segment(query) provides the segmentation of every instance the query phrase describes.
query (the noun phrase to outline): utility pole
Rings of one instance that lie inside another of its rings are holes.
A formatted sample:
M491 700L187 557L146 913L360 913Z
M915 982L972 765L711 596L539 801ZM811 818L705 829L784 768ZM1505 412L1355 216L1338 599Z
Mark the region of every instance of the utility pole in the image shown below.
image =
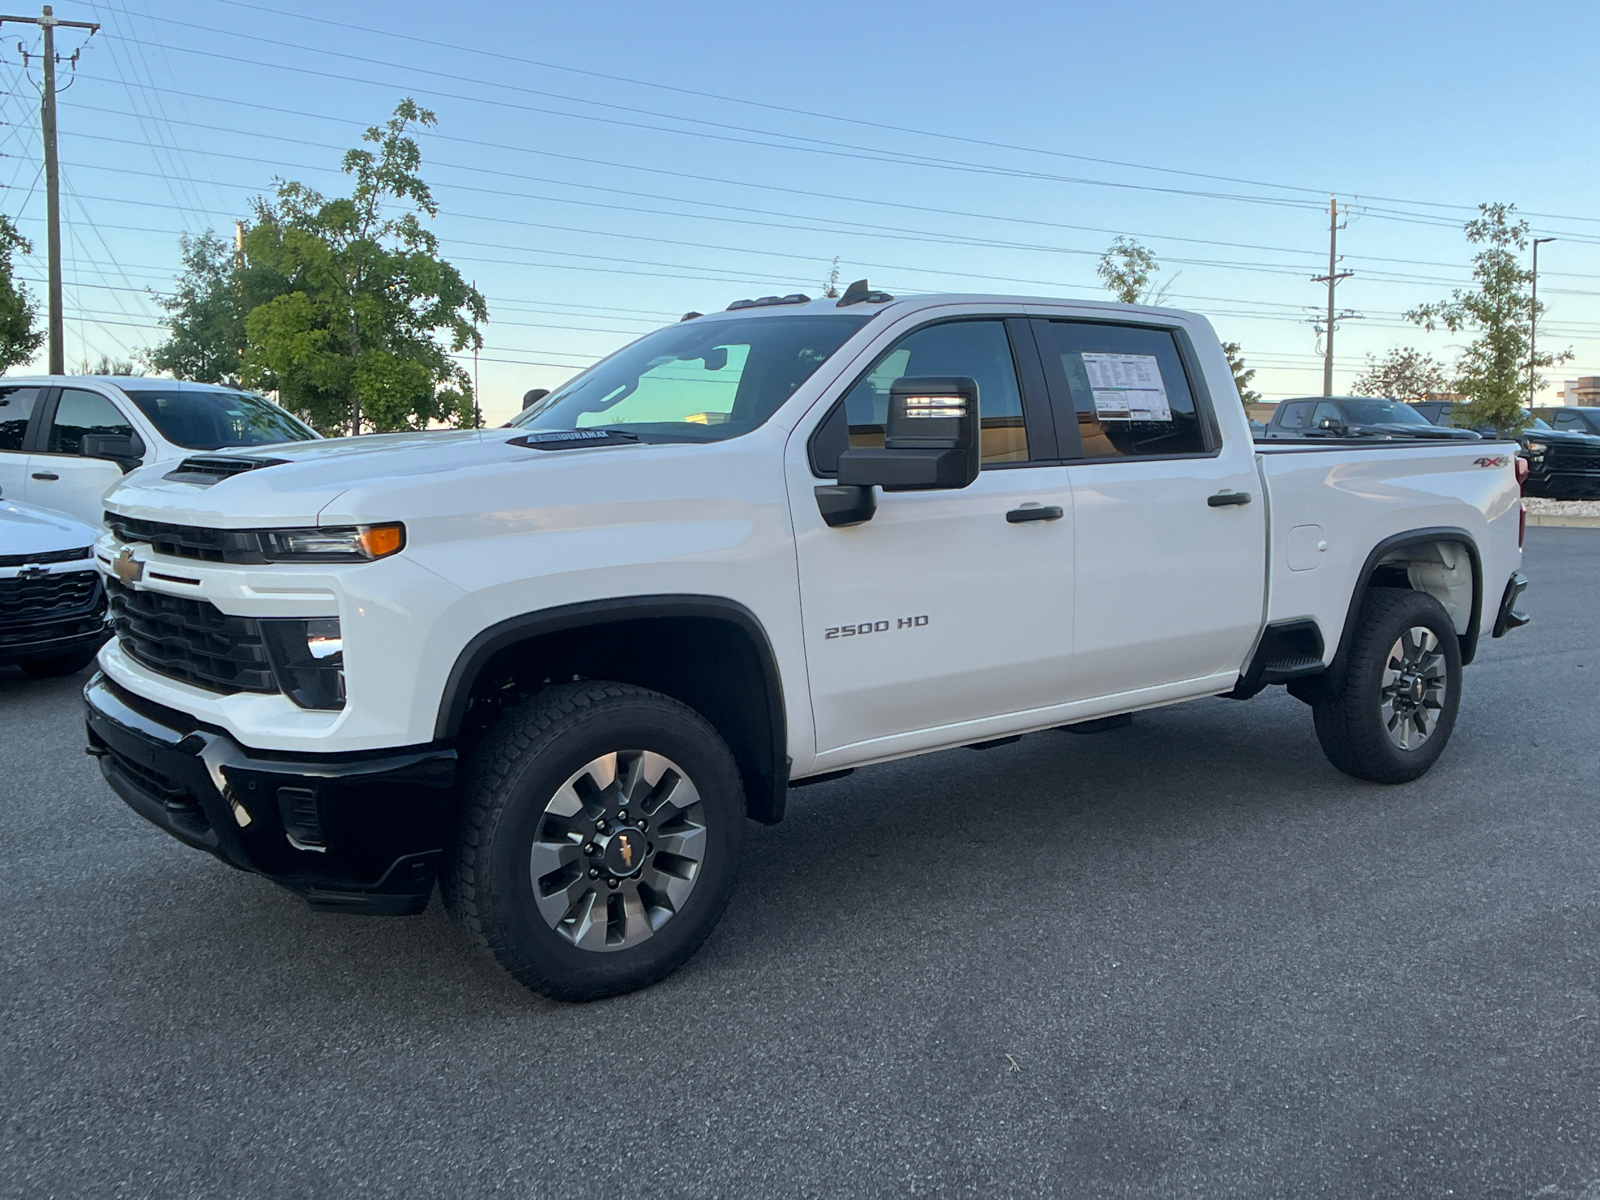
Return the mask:
M56 91L54 31L56 27L87 29L91 37L100 28L97 23L59 20L53 16L52 6L45 5L39 18L0 15L0 24L7 22L38 25L43 33L44 82L41 99L41 126L45 164L47 211L48 322L49 374L64 375L64 333L59 206L59 170L57 146Z
M1538 249L1541 244L1559 240L1554 237L1532 239L1532 268L1531 279L1532 287L1530 312L1529 408L1535 403L1536 353L1536 331L1538 311L1537 294Z
M1337 239L1339 210L1336 198L1330 195L1330 232L1329 265L1327 276L1313 277L1313 282L1325 282L1327 286L1327 310L1325 331L1323 396L1333 396L1334 333L1337 316L1335 306L1335 291L1337 283L1353 274L1349 271L1341 272L1337 271Z

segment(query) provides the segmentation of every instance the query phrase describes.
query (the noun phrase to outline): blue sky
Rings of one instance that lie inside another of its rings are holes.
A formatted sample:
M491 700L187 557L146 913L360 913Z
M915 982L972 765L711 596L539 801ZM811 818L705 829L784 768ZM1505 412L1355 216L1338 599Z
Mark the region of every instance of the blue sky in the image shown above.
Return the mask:
M1452 339L1407 327L1399 314L1467 282L1469 253L1459 227L1479 201L1513 201L1554 244L1541 249L1542 345L1577 353L1551 380L1600 373L1600 172L1592 129L1600 87L1570 60L1600 35L1600 6L1176 4L721 3L460 5L283 0L61 0L58 17L102 21L61 101L69 361L127 356L158 339L152 293L171 288L181 231L225 231L276 175L337 191L339 154L407 94L439 114L438 129L421 137L444 253L488 295L491 317L478 369L486 417L504 420L527 387L552 385L651 326L753 294L819 289L836 254L844 282L863 276L894 292L971 291L1101 297L1095 259L1117 233L1138 237L1161 258L1172 304L1205 312L1259 372L1254 385L1270 398L1321 390L1313 316L1325 295L1309 278L1326 270L1328 192L1351 204L1339 304L1362 314L1339 329L1336 388L1346 387L1369 354L1407 343L1453 358ZM42 280L43 217L35 98L14 44L37 45L32 30L8 26L0 78L3 204L37 245L22 273Z

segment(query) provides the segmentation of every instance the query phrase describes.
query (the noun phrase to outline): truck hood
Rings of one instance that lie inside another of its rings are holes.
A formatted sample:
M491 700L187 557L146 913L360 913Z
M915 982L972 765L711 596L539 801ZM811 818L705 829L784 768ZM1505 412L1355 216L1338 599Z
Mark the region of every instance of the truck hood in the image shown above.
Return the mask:
M25 561L31 556L92 546L98 534L93 528L63 513L17 502L0 500L0 560L21 556Z
M138 469L124 478L106 497L106 509L130 517L218 528L260 528L263 524L297 526L399 518L441 492L502 469L542 476L568 472L545 470L558 460L569 467L581 459L588 473L610 477L615 460L700 449L696 446L614 442L546 450L514 443L528 432L517 428L372 435L261 447L248 452L223 450L193 454L175 466L169 462ZM323 515L333 506L338 519Z
M1349 426L1349 436L1374 436L1415 438L1429 440L1480 440L1480 435L1472 431L1444 426L1426 426L1407 423L1375 423Z

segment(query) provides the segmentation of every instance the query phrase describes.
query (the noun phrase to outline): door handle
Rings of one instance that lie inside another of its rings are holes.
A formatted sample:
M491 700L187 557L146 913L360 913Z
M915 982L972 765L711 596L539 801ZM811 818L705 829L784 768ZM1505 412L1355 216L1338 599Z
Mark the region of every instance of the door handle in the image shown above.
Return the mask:
M1037 506L1020 508L1011 510L1006 513L1006 521L1013 524L1037 521L1052 521L1061 519L1064 515L1063 510L1060 506Z
M1214 508L1249 504L1253 498L1249 492L1220 492L1207 497L1207 505Z
M31 477L35 480L48 481L54 481L59 480L59 475L54 473L42 472L34 472Z

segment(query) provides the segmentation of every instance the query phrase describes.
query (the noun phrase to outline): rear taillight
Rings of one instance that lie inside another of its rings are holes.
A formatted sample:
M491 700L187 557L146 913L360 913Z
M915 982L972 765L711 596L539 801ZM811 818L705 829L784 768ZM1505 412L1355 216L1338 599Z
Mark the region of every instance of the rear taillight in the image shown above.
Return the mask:
M1525 536L1526 524L1526 505L1524 501L1519 504L1519 525L1518 540L1519 550L1523 548Z
M1530 465L1527 458L1517 455L1514 460L1515 464L1515 477L1520 487L1528 478L1530 471Z

